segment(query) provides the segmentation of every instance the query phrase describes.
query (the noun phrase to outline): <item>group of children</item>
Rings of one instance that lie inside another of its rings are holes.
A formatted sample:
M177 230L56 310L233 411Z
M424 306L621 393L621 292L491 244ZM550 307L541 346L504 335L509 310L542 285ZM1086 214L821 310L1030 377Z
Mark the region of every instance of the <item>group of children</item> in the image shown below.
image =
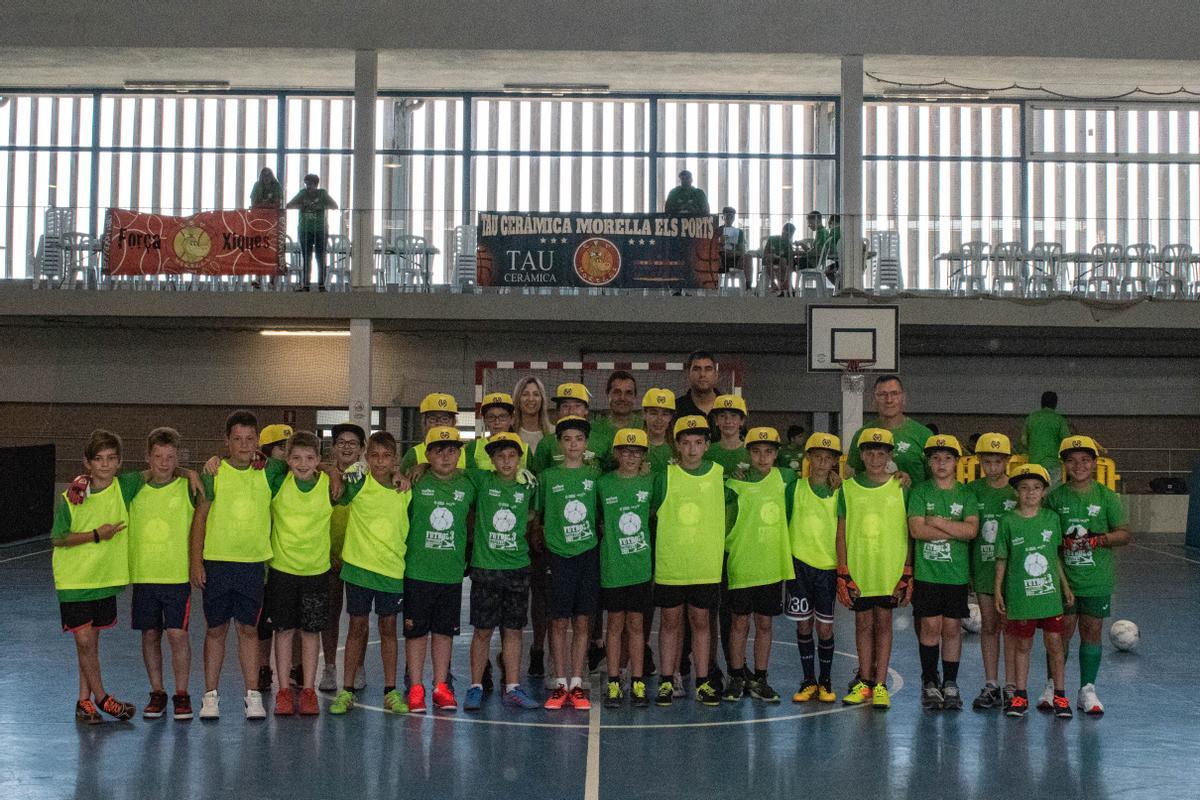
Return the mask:
M97 631L116 623L116 595L132 584L132 625L141 632L151 692L143 716L190 719L188 621L192 588L202 590L205 620L203 720L220 716L219 686L230 622L235 628L247 719L265 719L273 642L276 716L320 714L316 675L323 639L343 599L349 616L342 679L327 712L347 714L361 691L370 614L376 614L384 678L383 707L394 714L460 707L450 671L453 638L460 633L463 578L469 577L470 679L461 707L479 711L492 687L490 644L499 627L502 704L515 709L591 708L586 684L595 619L607 616L605 707L671 705L693 672L695 700L709 707L740 700L781 701L767 679L775 616L794 620L803 679L792 701L833 703L834 601L854 611L858 669L843 702L887 709L893 609L912 603L919 642L925 708L959 709L960 629L971 589L979 600L986 685L973 705L1025 713L1032 637L1039 626L1046 640L1049 682L1038 706L1071 716L1063 685L1064 645L1080 627L1081 708L1092 715L1104 712L1095 692L1102 619L1108 615L1113 583L1112 548L1130 540L1119 498L1094 480L1098 448L1088 436L1070 437L1060 447L1067 483L1046 495L1051 478L1038 464L1008 470L1011 447L1003 434L983 434L976 449L985 476L965 487L954 479L961 448L953 436L932 436L925 442L923 471L897 469L892 431L868 427L850 444L863 467L844 481L838 472L843 443L833 434L817 432L805 441L799 471L775 465L782 443L773 427L745 427L749 411L741 396L719 395L710 414L675 416L675 396L657 387L643 394L641 418L620 427L589 419L590 393L581 383L557 386L553 429L532 446L516 421L518 407L507 393L488 394L480 406L488 435L466 444L454 424L458 406L451 395L432 393L421 403L424 439L400 460L392 434L338 425L335 463L323 465L317 436L270 425L261 438L255 416L238 410L225 422L225 455L198 474L178 468L179 433L159 427L148 436L145 471L119 474L122 442L110 432L96 430L84 449L86 474L69 487L55 514L53 567L64 629L75 636L81 674L76 719L95 724L102 712L127 721L136 709L108 694L101 681ZM549 621L551 676L541 703L520 682L522 633L530 617L530 593L541 594ZM651 690L649 636L655 608L659 614L659 682ZM171 647L174 695L167 697L162 666L163 632ZM1006 685L1001 689L998 670L1000 630L1004 631ZM403 685L397 683L400 631L405 641ZM426 660L432 667L431 694L426 697ZM716 666L722 650L728 675Z

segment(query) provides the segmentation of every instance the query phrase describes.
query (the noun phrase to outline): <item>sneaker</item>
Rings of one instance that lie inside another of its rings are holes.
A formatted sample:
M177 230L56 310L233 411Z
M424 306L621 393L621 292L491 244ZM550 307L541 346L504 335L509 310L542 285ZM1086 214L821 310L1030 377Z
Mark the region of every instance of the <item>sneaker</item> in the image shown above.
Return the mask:
M873 700L872 704L875 709L885 711L890 708L890 695L884 683L877 683L873 690Z
M418 684L413 684L408 691L407 705L410 713L424 713L427 711L424 685Z
M103 720L94 703L90 699L77 701L75 709L75 721L90 725L101 724Z
M136 709L133 704L120 701L110 695L106 695L98 704L100 710L120 721L128 721L135 715Z
M643 666L643 675L648 676L656 674L656 664L654 660L652 651L649 645L644 647Z
M1016 718L1024 717L1027 712L1029 707L1029 703L1026 697L1017 696L1014 694L1005 707L1005 715Z
M1053 711L1054 687L1053 683L1048 681L1043 692L1039 697L1036 708L1040 711Z
M722 695L722 699L729 702L736 702L741 700L745 695L745 681L742 675L738 673L733 673Z
M318 698L316 692L311 688L304 688L300 690L299 699L299 714L307 716L315 716L320 714L320 708Z
M343 715L353 708L355 697L353 692L343 689L335 697L331 703L328 710L330 714L337 715Z
M492 663L489 659L485 664L485 666L481 681L482 687L482 694L489 697L493 692L495 687L493 673Z
M468 690L465 696L463 706L463 711L478 711L481 709L484 692L484 688L477 686L471 686Z
M528 710L539 708L540 704L526 693L523 687L518 686L512 690L505 692L502 698L502 702L506 707Z
M566 687L558 683L544 704L544 708L551 710L560 710L566 705L570 705L570 699Z
M1007 708L1011 700L1015 695L1015 685L1011 684L1005 684L1001 690L1001 699L1002 703L1001 708Z
M939 710L943 708L944 698L941 690L936 682L928 681L923 684L922 697L922 707L927 710Z
M843 705L862 705L872 700L873 696L873 689L860 679L851 686L849 692L842 699Z
M712 707L720 704L721 699L714 688L709 681L705 680L696 688L695 697L696 701L704 705Z
M324 692L332 692L337 691L337 668L332 664L326 664L321 671L321 682L317 684L317 688Z
M173 708L173 719L183 721L190 720L194 717L189 693L177 693L171 697Z
M273 671L269 666L264 666L259 668L258 683L257 688L260 693L265 694L271 691L273 680Z
M829 682L823 682L818 685L818 702L830 704L836 702L837 696L834 691L833 691Z
M659 688L656 697L656 705L663 707L668 707L672 705L674 694L673 682L669 679L660 680Z
M1090 716L1102 716L1104 713L1104 708L1095 691L1094 684L1088 683L1081 687L1078 696L1077 707Z
M261 693L255 690L248 690L244 698L244 708L245 718L253 720L265 719L267 715L264 706Z
M278 689L275 695L274 715L278 716L292 716L296 711L294 690L288 687Z
M641 708L647 707L649 703L647 695L645 682L642 680L632 680L630 686L630 692L631 702L634 707Z
M578 710L590 710L591 706L588 691L581 686L577 686L569 691L569 700L572 706Z
M770 686L764 673L762 679L756 678L749 681L749 692L752 698L768 703L780 703L780 696L776 690Z
M531 647L529 653L529 666L527 671L528 677L542 677L545 675L544 656L544 650Z
M1069 701L1065 696L1056 695L1054 698L1054 713L1056 717L1063 719L1072 719L1073 713Z
M942 708L946 710L961 710L963 706L962 699L960 691L955 682L951 681L945 681L942 688L943 702Z
M199 715L201 720L215 720L219 718L219 693L215 690L204 692L202 699L202 703Z
M611 709L620 708L622 704L623 698L620 681L611 679L607 682L607 689L604 701L603 706Z
M365 667L360 666L356 674L353 684L353 689L356 691L360 691L366 687L365 672Z
M996 708L1002 706L1001 689L998 685L988 684L981 690L979 694L974 700L972 706L976 710L980 710Z
M795 703L804 703L812 701L818 695L818 684L814 681L807 681L793 694L792 701Z
M397 714L405 714L409 712L409 707L405 700L402 692L397 689L392 689L385 694L383 703L384 711Z
M458 702L453 690L447 683L439 683L434 686L432 697L432 703L434 707L439 710L450 711L457 711L458 707Z
M708 682L719 696L724 692L725 686L725 678L723 673L718 667L709 674Z
M143 711L143 717L147 719L155 719L160 718L164 715L168 701L168 697L165 691L152 691L148 702Z
M606 654L605 647L601 646L591 645L588 651L588 666L589 674L593 674L597 672L601 663L605 660Z

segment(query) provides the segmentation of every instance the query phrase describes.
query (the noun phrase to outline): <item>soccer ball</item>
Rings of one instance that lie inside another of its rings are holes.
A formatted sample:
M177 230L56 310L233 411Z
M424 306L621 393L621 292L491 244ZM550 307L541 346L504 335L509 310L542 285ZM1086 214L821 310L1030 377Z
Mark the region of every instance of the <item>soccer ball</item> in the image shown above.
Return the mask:
M979 607L977 603L968 603L968 616L962 619L962 626L964 630L970 633L977 634L981 631L981 617Z
M1136 649L1140 639L1138 626L1134 622L1127 620L1117 620L1110 627L1109 635L1112 645L1118 650L1127 652Z

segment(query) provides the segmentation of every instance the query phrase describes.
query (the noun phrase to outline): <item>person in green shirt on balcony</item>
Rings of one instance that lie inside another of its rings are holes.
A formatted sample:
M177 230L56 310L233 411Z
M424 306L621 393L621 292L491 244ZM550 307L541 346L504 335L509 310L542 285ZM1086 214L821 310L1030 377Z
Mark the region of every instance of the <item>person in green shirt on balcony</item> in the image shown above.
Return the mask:
M300 246L302 270L300 291L310 291L310 261L315 254L318 270L318 291L326 291L326 244L328 233L326 214L327 210L338 210L338 205L325 189L319 187L319 176L309 173L304 178L304 187L287 204L287 209L298 209L300 214L297 232Z
M664 210L666 214L677 216L695 216L709 214L708 198L703 190L693 185L693 174L688 170L684 170L679 173L679 184L670 191L665 201Z

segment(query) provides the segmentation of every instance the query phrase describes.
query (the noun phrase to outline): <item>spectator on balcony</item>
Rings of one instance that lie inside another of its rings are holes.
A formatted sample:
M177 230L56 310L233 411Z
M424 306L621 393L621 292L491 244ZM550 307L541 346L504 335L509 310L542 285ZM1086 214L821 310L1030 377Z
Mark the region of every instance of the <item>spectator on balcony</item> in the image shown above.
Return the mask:
M689 170L684 170L679 173L679 184L670 191L666 199L664 209L666 214L678 216L692 216L709 214L709 206L707 196L703 190L693 185L693 175Z
M840 265L840 243L841 239L840 216L832 213L828 218L828 226L823 248L824 252L824 270L826 277L832 285L837 286L839 281Z
M793 267L793 262L796 255L796 250L793 240L795 226L789 222L784 224L781 235L768 236L762 247L762 259L764 276L769 282L771 288L776 291L783 291L787 285L787 276Z
M287 209L299 209L300 213L298 236L301 254L302 281L299 291L310 291L310 260L315 254L318 270L318 290L323 292L326 288L326 244L328 233L326 211L338 209L338 205L325 189L319 188L319 176L310 173L304 177L304 189L300 190L287 204Z
M735 225L736 211L732 206L725 206L721 212L722 219L719 231L721 243L721 262L719 271L724 274L730 270L745 270L746 246L746 235L744 231Z
M1056 486L1060 483L1062 470L1059 458L1059 446L1062 440L1072 435L1068 422L1057 410L1058 396L1054 391L1045 391L1041 397L1040 408L1028 415L1023 424L1020 436L1020 444L1027 454L1030 463L1039 464L1046 468L1051 477L1051 485Z
M255 209L272 209L277 210L283 207L283 188L271 169L263 166L257 181L253 185L250 196L250 208Z

